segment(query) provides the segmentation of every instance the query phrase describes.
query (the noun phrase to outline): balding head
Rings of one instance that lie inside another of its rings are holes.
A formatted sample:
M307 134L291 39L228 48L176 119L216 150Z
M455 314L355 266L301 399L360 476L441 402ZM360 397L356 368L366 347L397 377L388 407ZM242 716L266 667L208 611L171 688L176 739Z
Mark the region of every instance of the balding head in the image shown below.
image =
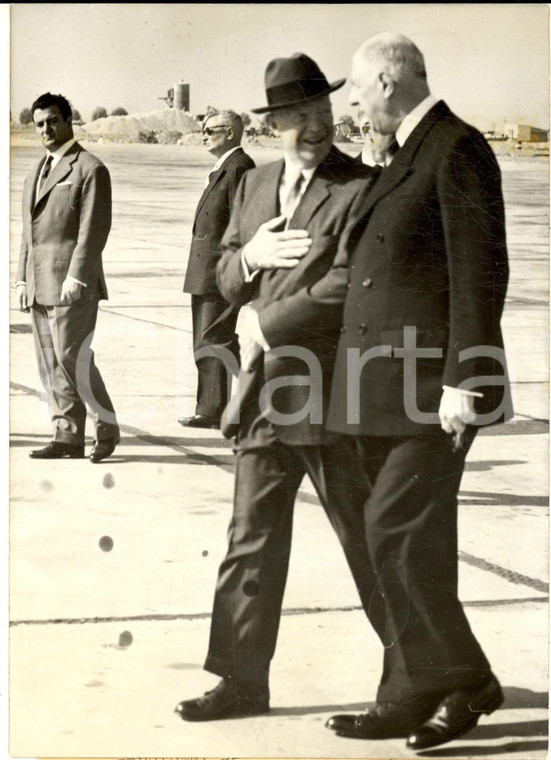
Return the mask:
M350 102L364 111L373 128L382 133L394 132L407 114L429 95L429 91L423 55L413 42L405 36L397 33L382 33L368 39L358 49L354 55L352 64Z

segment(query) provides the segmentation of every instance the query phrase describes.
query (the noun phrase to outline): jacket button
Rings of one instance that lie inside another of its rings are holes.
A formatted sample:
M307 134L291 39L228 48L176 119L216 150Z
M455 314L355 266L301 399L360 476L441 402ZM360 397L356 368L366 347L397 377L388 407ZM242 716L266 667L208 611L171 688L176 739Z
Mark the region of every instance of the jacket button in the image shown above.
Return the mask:
M351 287L351 283L349 282L347 282L347 288L350 289Z
M372 279L368 278L363 281L362 285L367 288L371 287L372 283Z
M358 329L360 334L365 334L367 330L367 327L365 323L361 323Z
M376 238L377 242L381 243L385 241L384 240L385 238L383 233L377 233Z
M340 329L340 332L343 333L346 331L346 327L344 326L343 325Z

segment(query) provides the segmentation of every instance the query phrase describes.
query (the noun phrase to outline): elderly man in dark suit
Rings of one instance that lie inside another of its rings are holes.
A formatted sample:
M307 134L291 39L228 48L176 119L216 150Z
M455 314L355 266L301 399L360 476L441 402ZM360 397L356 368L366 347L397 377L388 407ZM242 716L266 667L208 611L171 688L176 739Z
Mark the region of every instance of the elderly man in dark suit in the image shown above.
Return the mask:
M346 437L327 434L321 422L326 405L340 323L339 315L329 323L311 322L302 342L282 353L265 353L254 340L257 310L320 279L331 266L355 197L370 180L374 172L333 147L333 120L329 94L344 84L344 79L330 85L316 63L304 54L272 60L265 71L268 106L256 109L257 113L269 112L281 139L285 159L248 171L239 187L230 223L223 241L224 254L218 266L218 281L224 297L242 308L238 330L244 350L240 382L241 414L235 429L237 458L233 516L230 527L228 552L218 574L206 670L223 677L217 687L200 698L183 701L176 708L182 719L198 721L265 712L269 709L269 668L275 649L290 553L294 501L301 482L307 472L340 541L366 611L377 581L369 569L363 525L363 501L369 483ZM271 400L265 398L269 386L276 387Z
M360 198L332 269L319 283L259 312L263 336L272 347L293 341L312 319L329 319L345 299L344 324L336 359L327 428L354 436L373 486L365 505L366 535L370 561L379 583L371 614L383 617L384 666L375 707L360 715L335 715L326 724L340 735L369 739L407 735L410 749L427 749L461 736L476 725L480 715L497 710L503 699L501 688L470 627L457 594L457 497L466 456L480 426L502 422L512 415L500 322L509 278L500 172L495 156L481 134L452 113L444 102L431 97L422 54L407 37L386 33L367 40L355 54L352 67L350 103L361 108L378 134L395 134L398 149L373 188Z
M111 455L119 441L119 430L114 409L90 348L96 324L99 299L108 298L102 263L102 253L111 227L111 186L109 172L102 162L79 145L73 135L71 106L64 96L45 93L32 104L33 121L47 153L26 179L23 194L23 235L16 283L20 308L25 311L30 310L41 378L48 395L55 430L53 439L45 448L29 452L34 459L80 458L84 457L86 403L90 408L95 424L95 439L90 458L94 464Z
M235 194L242 175L256 165L240 146L243 133L242 117L230 110L208 115L203 124L203 143L209 152L218 159L208 176L205 188L197 206L192 232L192 239L183 291L192 295L193 346L198 375L196 411L193 416L179 418L180 425L196 428L219 428L221 414L228 401L229 379L232 370L224 360L226 350L239 359L235 327L238 310L224 299L216 283L216 266L220 258L222 237L228 224Z

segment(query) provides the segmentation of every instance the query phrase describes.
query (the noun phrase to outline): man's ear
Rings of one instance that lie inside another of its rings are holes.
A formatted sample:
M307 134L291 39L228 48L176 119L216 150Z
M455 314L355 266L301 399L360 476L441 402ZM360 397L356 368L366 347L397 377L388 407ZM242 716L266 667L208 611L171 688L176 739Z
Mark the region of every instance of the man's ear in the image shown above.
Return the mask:
M379 75L379 81L383 91L383 96L388 99L393 94L395 86L394 80L392 78L387 72L381 72Z

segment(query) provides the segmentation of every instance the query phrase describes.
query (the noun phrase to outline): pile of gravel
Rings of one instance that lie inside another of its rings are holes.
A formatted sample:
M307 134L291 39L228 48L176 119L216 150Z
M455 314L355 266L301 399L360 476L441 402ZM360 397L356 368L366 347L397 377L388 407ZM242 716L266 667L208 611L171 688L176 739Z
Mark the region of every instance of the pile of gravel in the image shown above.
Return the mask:
M178 109L163 109L145 113L130 114L125 116L109 116L92 121L83 125L84 131L91 136L117 136L135 139L140 133L167 132L187 134L200 130L200 123L188 113Z

